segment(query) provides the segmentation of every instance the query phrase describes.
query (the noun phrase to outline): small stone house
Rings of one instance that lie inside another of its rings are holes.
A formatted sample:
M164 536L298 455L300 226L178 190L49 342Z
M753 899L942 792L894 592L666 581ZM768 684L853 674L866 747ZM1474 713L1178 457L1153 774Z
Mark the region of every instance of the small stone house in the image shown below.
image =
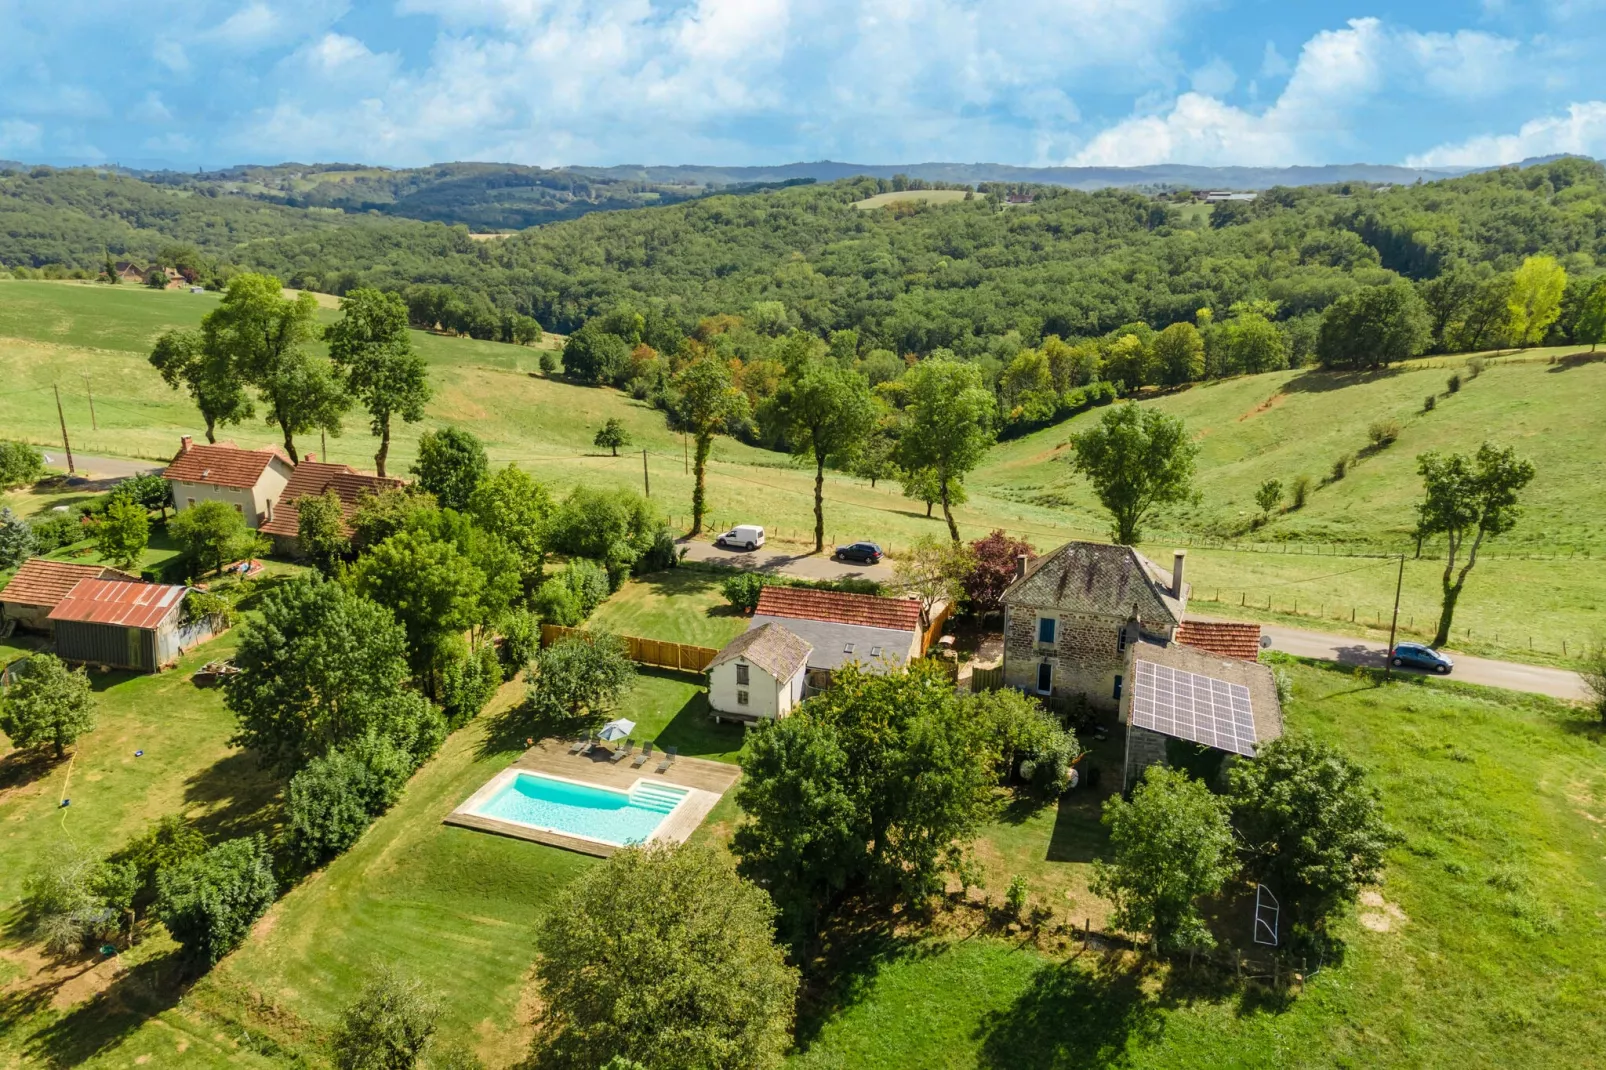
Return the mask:
M16 620L18 627L48 633L53 632L54 626L49 617L52 610L82 581L92 579L137 581L138 578L107 567L83 565L37 558L24 562L0 592L0 626L6 621Z
M803 698L805 677L811 648L807 642L779 623L766 623L743 633L721 650L709 665L709 704L717 720L727 718L748 722L771 720L787 716Z
M305 497L317 497L332 489L341 501L344 536L349 539L352 533L351 524L362 496L404 486L402 480L359 472L348 465L315 461L314 455L308 455L296 468L274 504L272 518L261 527L262 532L273 537L277 552L294 556L298 551L299 525L299 501Z
M1081 695L1094 709L1117 710L1126 684L1131 645L1145 639L1170 642L1184 619L1188 589L1185 582L1185 551L1177 551L1169 574L1130 547L1073 541L1028 563L1024 556L1019 561L1017 576L1004 593L1004 685L1046 698L1065 699Z
M175 509L179 514L204 501L221 501L233 507L245 519L247 528L258 529L273 519L275 504L289 482L294 470L292 463L277 447L254 450L242 449L231 443L195 445L191 436L183 436L179 452L163 473L170 485Z

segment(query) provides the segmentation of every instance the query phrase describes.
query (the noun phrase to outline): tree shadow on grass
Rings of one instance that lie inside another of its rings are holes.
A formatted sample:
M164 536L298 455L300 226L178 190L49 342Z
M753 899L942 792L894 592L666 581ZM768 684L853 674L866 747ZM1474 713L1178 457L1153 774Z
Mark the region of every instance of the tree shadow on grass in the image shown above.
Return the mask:
M740 751L745 741L745 729L736 725L714 722L709 709L706 692L698 691L689 697L657 734L654 740L655 747L660 750L674 745L680 755L696 757L703 756L716 757Z
M119 1045L148 1020L176 1006L188 986L180 956L176 953L136 965L120 975L112 984L33 1035L26 1043L26 1054L47 1067L62 1068L77 1066Z
M1594 363L1606 362L1606 352L1589 351L1573 353L1556 358L1548 369L1548 373L1557 373L1564 372Z
M57 760L51 748L30 747L15 749L0 758L0 797L10 790L24 787L48 776L56 767L65 763L66 759Z
M1314 368L1290 379L1282 388L1282 393L1325 393L1393 377L1402 373L1403 369L1392 366L1364 371L1336 371Z
M212 843L257 833L269 833L278 815L277 799L284 784L276 775L260 766L255 751L236 751L186 779L184 787L184 803L204 810L191 822Z
M1157 1005L1146 997L1142 987L1144 967L1124 965L1117 956L1101 957L1080 956L1073 960L1044 966L1034 975L1028 988L1008 1008L987 1014L976 1032L980 1045L978 1064L987 1070L1060 1070L1088 1067L1112 1067L1128 1065L1130 1042L1156 1036L1162 1023Z
M533 712L527 702L520 702L499 713L487 717L485 735L476 749L476 761L516 756L535 744L551 738L576 739L584 737L593 726L593 722L585 718L550 719L540 717Z
M798 1002L794 1042L799 1050L805 1050L818 1036L824 1025L868 996L882 968L901 959L939 954L943 947L897 929L893 914L865 909L833 921L831 930L824 938L820 955L805 966L803 983Z

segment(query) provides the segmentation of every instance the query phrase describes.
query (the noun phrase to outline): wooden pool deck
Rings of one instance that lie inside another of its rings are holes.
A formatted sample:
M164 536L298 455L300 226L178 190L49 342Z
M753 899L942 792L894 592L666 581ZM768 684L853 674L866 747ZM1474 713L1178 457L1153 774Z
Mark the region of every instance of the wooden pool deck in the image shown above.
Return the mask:
M742 774L738 765L679 756L664 774L655 772L663 755L657 753L642 767L632 767L633 756L615 764L607 759L608 752L599 748L592 756L569 755L569 742L545 741L529 749L444 819L445 823L606 858L618 848L611 844L487 817L474 812L522 769L572 781L620 790L629 790L638 780L688 789L688 797L655 831L648 842L683 843Z

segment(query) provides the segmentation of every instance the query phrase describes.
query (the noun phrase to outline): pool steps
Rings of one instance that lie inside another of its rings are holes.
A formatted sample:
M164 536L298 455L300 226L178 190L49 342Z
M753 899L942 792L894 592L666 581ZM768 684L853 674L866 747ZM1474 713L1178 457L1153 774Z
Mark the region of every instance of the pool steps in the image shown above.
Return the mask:
M641 783L633 787L630 792L632 805L662 813L670 813L687 795L684 789L668 788L652 784Z

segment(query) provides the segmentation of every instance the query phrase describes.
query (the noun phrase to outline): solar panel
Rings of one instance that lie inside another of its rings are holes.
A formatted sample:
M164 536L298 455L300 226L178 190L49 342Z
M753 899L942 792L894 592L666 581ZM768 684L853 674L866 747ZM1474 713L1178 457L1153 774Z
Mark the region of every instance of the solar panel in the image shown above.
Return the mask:
M1130 718L1133 725L1241 755L1253 756L1257 739L1249 692L1244 686L1136 659L1134 688Z

